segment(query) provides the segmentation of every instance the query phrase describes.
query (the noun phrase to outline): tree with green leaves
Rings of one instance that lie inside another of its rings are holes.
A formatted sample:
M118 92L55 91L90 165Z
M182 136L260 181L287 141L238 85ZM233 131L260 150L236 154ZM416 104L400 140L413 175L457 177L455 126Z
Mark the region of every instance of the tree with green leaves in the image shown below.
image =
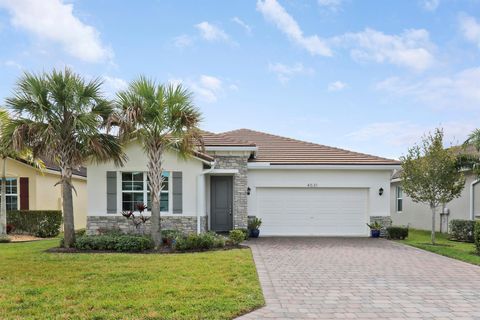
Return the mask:
M116 165L122 165L126 158L122 146L117 137L100 131L112 113L113 109L112 103L104 97L101 91L102 80L96 79L85 81L80 75L76 74L69 69L62 71L52 70L52 72L39 74L25 73L18 81L12 97L6 99L6 104L16 115L5 128L2 139L11 139L13 148L18 151L30 149L34 157L41 157L57 164L61 170L61 179L57 184L61 184L62 194L62 205L64 220L64 239L65 247L71 247L75 241L73 202L72 190L76 192L72 183L72 171L81 167L88 161L100 162L113 160Z
M470 170L478 177L480 177L480 129L476 129L470 134L460 150L458 156L457 155L458 167L460 169L466 169Z
M119 134L123 141L128 141L137 137L141 142L148 159L147 173L151 199L151 234L157 248L161 245L161 239L160 195L163 185L163 155L168 150L175 150L182 157L186 157L194 153L198 145L203 145L198 127L201 120L200 111L194 106L191 93L180 85L167 85L159 84L142 76L131 83L127 89L118 93L116 101L117 111L110 121L119 127Z
M406 194L415 202L428 204L432 212L432 221L431 238L432 244L435 244L435 224L436 208L441 205L449 202L455 198L459 197L464 187L465 181L464 175L458 170L457 163L457 158L454 152L450 149L443 148L443 131L440 129L436 129L434 135L430 134L424 137L420 145L416 145L408 150L407 155L401 158L402 164L402 171L401 176L402 182L402 186Z
M6 176L6 170L7 162L9 158L23 161L27 164L39 169L42 170L46 167L41 159L34 158L30 150L26 149L19 151L13 150L11 140L6 140L0 139L0 157L2 160L1 185L0 190L1 190L0 209L0 236L6 235L7 231L6 227L7 223L6 188L7 177ZM3 136L3 129L8 125L11 120L7 110L3 109L0 109L0 137Z

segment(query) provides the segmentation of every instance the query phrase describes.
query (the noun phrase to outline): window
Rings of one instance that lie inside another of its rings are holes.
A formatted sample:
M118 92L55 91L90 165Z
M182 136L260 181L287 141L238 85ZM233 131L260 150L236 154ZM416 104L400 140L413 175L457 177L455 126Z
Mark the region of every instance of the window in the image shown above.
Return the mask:
M6 210L9 211L14 210L18 210L18 194L17 179L15 178L7 178L6 181ZM0 200L1 202L1 197Z
M403 210L403 191L402 187L398 186L396 188L396 211L398 212L402 212Z
M146 172L122 172L122 210L127 211L135 211L138 204L146 204L149 211L151 210L151 203L150 192ZM163 212L169 212L169 172L163 172L164 182L160 197L160 210Z

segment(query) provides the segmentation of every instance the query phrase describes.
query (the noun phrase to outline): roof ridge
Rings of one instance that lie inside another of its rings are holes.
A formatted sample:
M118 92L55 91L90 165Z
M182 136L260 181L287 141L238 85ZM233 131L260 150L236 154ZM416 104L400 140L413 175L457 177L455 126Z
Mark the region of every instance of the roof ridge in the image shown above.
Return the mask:
M396 161L396 160L364 153L359 152L331 146L326 145L307 141L291 138L278 135L250 129L245 128L241 128L239 129L231 130L223 133L227 134L228 133L239 132L243 130L261 134L273 137L280 138L280 139L295 142L299 142L312 145L333 149L358 155L373 157L379 159L385 160Z

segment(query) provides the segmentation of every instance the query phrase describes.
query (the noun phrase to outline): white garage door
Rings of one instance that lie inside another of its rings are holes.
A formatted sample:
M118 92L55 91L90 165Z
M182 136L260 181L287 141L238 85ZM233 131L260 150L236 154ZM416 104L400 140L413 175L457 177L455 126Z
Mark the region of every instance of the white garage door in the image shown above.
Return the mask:
M367 189L318 188L257 188L257 215L262 219L261 234L266 235L289 235L306 236L310 235L329 236L363 236L368 234L367 219Z

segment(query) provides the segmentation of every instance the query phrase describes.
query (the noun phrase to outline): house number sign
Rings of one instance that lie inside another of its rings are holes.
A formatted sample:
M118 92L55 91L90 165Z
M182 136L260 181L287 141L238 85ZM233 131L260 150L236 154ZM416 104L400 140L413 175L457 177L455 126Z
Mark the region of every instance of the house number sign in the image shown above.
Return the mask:
M307 187L310 188L317 188L318 186L318 184L316 183L311 183L307 184Z

